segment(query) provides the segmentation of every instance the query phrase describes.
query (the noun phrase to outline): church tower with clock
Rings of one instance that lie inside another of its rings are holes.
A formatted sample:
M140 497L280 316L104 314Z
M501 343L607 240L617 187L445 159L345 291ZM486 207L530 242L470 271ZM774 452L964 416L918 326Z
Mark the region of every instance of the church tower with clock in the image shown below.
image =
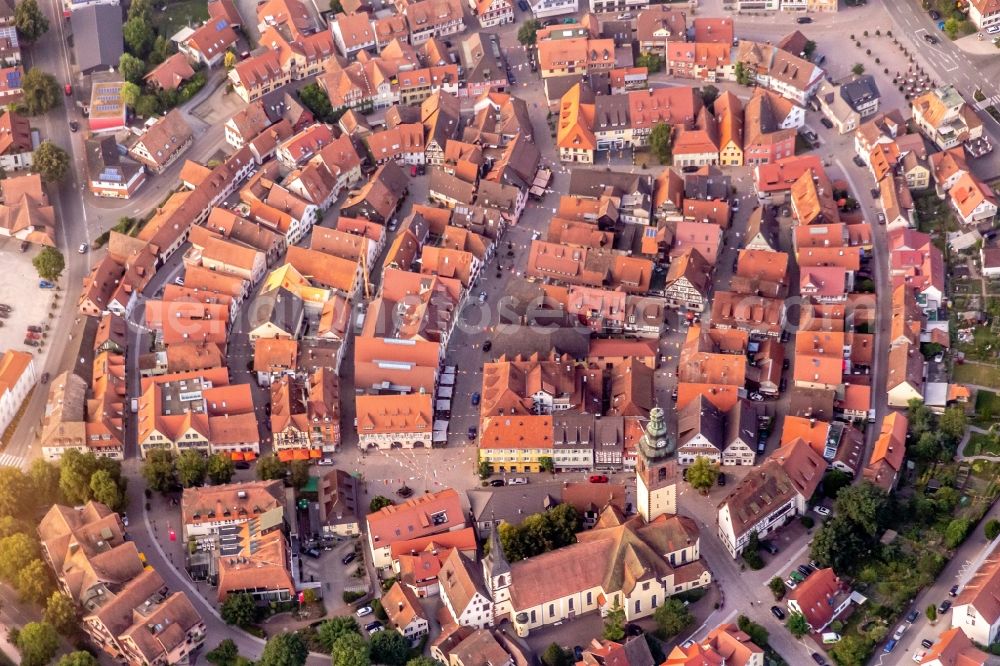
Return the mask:
M661 515L675 515L677 511L677 487L679 472L675 454L676 442L667 439L667 431L663 410L657 406L650 409L650 419L638 444L637 477L637 510L648 523Z

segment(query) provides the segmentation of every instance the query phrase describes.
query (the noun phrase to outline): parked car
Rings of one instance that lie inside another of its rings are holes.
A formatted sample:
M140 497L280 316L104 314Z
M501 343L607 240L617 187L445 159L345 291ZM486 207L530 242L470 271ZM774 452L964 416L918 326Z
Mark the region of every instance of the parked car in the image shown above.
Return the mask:
M481 396L479 392L474 392L471 396L471 405L475 407L479 405L481 400Z
M941 19L941 15L937 10L931 9L929 12L929 16L930 16L932 20L937 21Z
M303 554L309 557L314 559L318 559L321 555L321 553L318 549L314 548L306 548L302 550Z
M820 666L826 666L827 663L823 656L815 652L811 652L811 658Z
M71 96L73 91L72 90L72 85L68 83L66 83L64 87L64 92L66 96Z
M933 641L930 639L926 638L921 640L921 646L926 649L930 649L933 645Z
M792 590L796 589L796 588L798 584L794 579L790 578L789 578L784 581L785 586Z
M177 276L174 280L174 284L178 285L179 286L184 286L184 278L181 276Z
M26 337L35 340L39 340L42 336L38 333L36 333L31 331L27 331L26 333Z
M790 571L790 579L795 581L796 583L800 583L805 580L805 576L797 570Z
M824 506L820 505L816 505L813 509L816 513L822 516L827 517L831 515L830 509Z
M366 631L370 634L373 634L385 630L381 622L375 621L365 626Z
M40 382L43 384L47 384L50 378L50 374L47 372L43 372L40 378Z
M879 212L877 214L877 219L879 224L884 225L886 222L886 218L884 214L885 213Z
M892 652L898 643L897 639L892 639L888 641L883 650L883 652L887 654Z
M477 438L478 431L476 426L469 426L467 433L469 440L473 440Z
M530 11L530 8L528 4L525 0L518 0L517 6L522 12L526 12Z
M918 664L922 662L926 654L926 650L919 650L914 653L912 658L914 662Z
M906 616L906 621L912 624L914 622L918 619L920 613L916 610L911 610Z
M893 640L898 641L902 638L908 627L908 625L904 623L899 625L893 634L892 637Z
M373 610L370 606L364 606L356 611L357 617L364 617L372 614Z
M856 166L864 168L866 165L864 161L860 156L856 155L852 157L852 161Z
M39 342L35 340L28 338L27 338L23 340L23 344L27 346L36 347L40 346Z
M29 325L26 330L39 333L43 331L42 327L35 325Z
M880 196L880 192L879 188L872 188L870 191L871 198L874 199L878 199Z
M813 18L804 16L805 17L798 17L795 21L799 24L807 24L812 23L812 19Z
M951 587L949 591L949 596L954 597L958 595L960 585L956 584Z
M583 648L579 645L575 645L573 648L574 657L577 662L583 661Z
M608 483L609 479L606 475L600 474L593 474L595 475L590 475L588 479L590 483Z
M39 281L39 287L43 289L54 289L56 285L53 283L43 279Z
M751 393L749 397L753 401L763 401L763 398L764 399L762 394L758 392L753 392L755 393Z
M799 565L796 570L804 576L802 577L808 577L813 571L806 565Z
M828 129L833 129L834 126L832 122L828 118L824 117L823 116L820 120L821 124Z
M345 565L349 564L356 559L356 552L350 552L341 559L342 564Z
M938 613L943 614L947 612L951 608L952 602L949 600L945 600L941 602L938 608Z
M1000 25L994 25L987 28L986 31L987 34L995 34L999 32L1000 32Z
M485 353L490 351L492 347L492 342L491 340L487 340L483 343L482 347L482 351Z
M778 554L779 550L778 546L768 540L759 542L761 548L762 548L772 555Z
M785 618L785 614L780 607L776 606L771 606L770 610L773 616L779 620L783 620Z
M76 120L71 120L69 123L70 131L76 133L79 129L79 124Z
M332 466L335 464L333 459L327 458L320 458L317 463L317 465L322 466Z
M639 625L632 623L627 623L625 626L625 633L626 637L630 637L639 636L643 634L643 630Z
M724 472L720 472L718 476L717 481L718 486L725 486L726 484L726 475Z
M243 461L238 461L234 463L234 468L241 470L246 470L250 469L250 463Z
M85 254L86 253L88 249L88 245L85 243L81 243L78 248L78 252L81 254Z
M493 487L502 487L505 485L505 481L502 479L494 479L490 481L490 486Z
M507 480L507 485L525 485L529 483L528 478L526 477L514 477Z

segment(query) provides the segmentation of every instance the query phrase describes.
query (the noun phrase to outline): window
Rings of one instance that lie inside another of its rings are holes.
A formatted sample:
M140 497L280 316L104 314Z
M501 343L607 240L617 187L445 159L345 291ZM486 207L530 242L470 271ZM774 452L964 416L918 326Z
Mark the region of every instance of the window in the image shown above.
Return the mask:
M650 584L647 580L647 582L642 583L642 590L644 591L648 591L650 586Z
M641 610L641 600L636 600L635 603L635 612L640 614Z
M550 617L554 617L555 612L554 611L554 604L550 604L549 609L549 613Z
M586 603L588 606L592 604L592 594L591 592L587 592L586 601Z
M530 621L533 625L536 621L536 612L537 611L533 610L530 613Z
M574 602L573 598L569 598L568 601L568 610L572 612L573 610L574 612Z
M651 601L651 607L655 609L657 606L657 595L653 594Z

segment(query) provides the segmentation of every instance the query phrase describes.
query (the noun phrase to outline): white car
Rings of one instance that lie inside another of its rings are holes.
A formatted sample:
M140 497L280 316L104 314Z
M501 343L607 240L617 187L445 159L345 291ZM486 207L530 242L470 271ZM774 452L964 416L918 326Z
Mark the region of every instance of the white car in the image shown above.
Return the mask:
M995 34L999 32L1000 32L1000 25L995 25L988 27L986 30L987 34Z
M317 465L322 466L332 466L335 464L333 460L329 458L320 458L317 463Z
M121 515L122 523L124 527L128 527L129 525L129 520L127 514L122 513Z
M912 658L914 662L918 663L918 664L922 662L926 653L926 650L919 650L914 653Z
M366 606L361 608L356 611L356 615L359 617L364 617L372 614L373 610L370 606Z
M79 254L84 254L87 252L88 246L86 243L81 243L78 249Z
M822 516L827 517L831 515L830 509L822 505L818 505L812 508L816 513Z
M904 623L899 625L896 630L892 637L894 640L899 641L903 636L906 631L908 625Z
M618 15L618 19L621 20L628 20L632 18L632 17L631 13L622 13Z
M525 477L515 477L513 478L507 479L507 485L524 485L528 484L528 479Z
M179 276L175 278L174 283L179 286L184 286L185 282L184 283L184 278L181 276Z

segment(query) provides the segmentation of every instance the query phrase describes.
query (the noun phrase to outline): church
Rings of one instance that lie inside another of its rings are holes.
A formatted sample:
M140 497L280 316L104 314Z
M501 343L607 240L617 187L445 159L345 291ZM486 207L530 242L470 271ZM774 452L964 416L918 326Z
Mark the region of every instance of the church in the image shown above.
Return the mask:
M482 560L483 588L492 605L494 625L509 620L519 636L527 636L531 630L595 611L603 614L621 606L628 621L651 615L670 596L710 584L711 574L700 560L700 534L694 519L676 515L676 489L678 474L674 444L667 440L662 410L657 407L650 411L650 420L640 441L637 482L638 515L626 516L612 505L604 509L593 529L579 533L575 544L514 563L507 563L497 531L491 532L489 554Z

